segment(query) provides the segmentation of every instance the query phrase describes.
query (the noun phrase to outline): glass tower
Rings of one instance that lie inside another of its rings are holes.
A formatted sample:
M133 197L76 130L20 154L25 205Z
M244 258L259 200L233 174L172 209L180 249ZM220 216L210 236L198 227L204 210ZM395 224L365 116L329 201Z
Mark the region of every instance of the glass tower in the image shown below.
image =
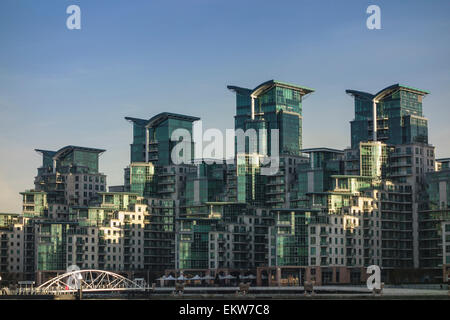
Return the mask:
M375 95L365 92L350 90L345 91L349 94L354 97L355 113L355 117L351 124L351 143L353 149L358 148L359 142L374 140L373 137L376 136L376 140L395 145L400 144L405 144L418 142L423 143L428 143L428 120L423 116L422 105L423 97L430 92L398 84L395 84L384 89ZM375 127L375 136L374 133L374 123L373 119L375 114L377 119Z
M131 146L130 162L151 162L157 165L169 165L173 164L171 158L172 150L179 141L171 141L172 133L177 129L183 129L187 130L192 138L192 123L201 118L165 112L159 114L148 120L126 117L125 119L133 123L133 142ZM194 143L191 138L190 144L191 154L190 159L192 160L194 156Z
M266 177L261 175L261 161L264 156L300 156L302 147L302 107L303 97L313 92L313 89L274 80L270 80L261 84L252 90L235 86L228 86L228 89L236 93L235 131L242 130L245 134L245 147L236 145L237 183L237 201L261 206L264 202L264 189ZM273 146L272 133L273 128L279 132L278 149ZM256 132L255 140L250 140L252 128ZM238 134L235 143L239 143ZM272 148L276 154L272 155Z
M267 150L267 154L271 156L271 140L270 129L278 129L280 134L279 149L278 151L280 155L299 155L302 148L302 101L305 96L315 91L313 89L274 80L270 80L259 85L254 90L233 86L227 88L236 93L236 105L235 130L241 129L245 131L249 129L267 129L268 133L258 144L258 151Z

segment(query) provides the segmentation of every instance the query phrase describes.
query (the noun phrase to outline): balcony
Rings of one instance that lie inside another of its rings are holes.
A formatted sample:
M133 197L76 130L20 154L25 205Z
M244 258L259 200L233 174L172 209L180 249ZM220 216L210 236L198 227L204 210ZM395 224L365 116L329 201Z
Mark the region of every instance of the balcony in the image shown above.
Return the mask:
M277 197L273 197L266 200L267 203L276 203L283 202L286 200L283 198Z
M165 180L158 181L158 185L170 185L175 183L176 182L175 179L163 179Z
M266 195L271 195L282 194L286 191L283 189L276 189L274 190L268 190L270 191L266 192Z
M392 167L408 167L412 166L412 163L404 162L393 162L389 165Z
M171 193L175 192L175 188L166 188L158 190L158 193Z
M168 171L170 172L160 172L157 174L161 177L171 176L175 176L175 172L174 172Z
M389 156L392 158L397 157L408 157L412 156L412 152L398 152L400 153L395 152L397 153L393 153Z

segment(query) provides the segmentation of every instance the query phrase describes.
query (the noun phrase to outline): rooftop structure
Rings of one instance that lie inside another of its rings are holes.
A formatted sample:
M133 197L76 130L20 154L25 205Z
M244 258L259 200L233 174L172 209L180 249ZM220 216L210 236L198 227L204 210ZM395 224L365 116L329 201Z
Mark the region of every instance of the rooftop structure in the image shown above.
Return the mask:
M176 142L171 140L172 133L177 129L185 129L192 135L192 123L201 119L197 117L165 112L152 117L148 120L129 117L124 118L133 123L133 142L131 145L131 153L130 162L151 162L160 165L172 165L171 152ZM194 142L187 142L191 150L191 160L193 159L194 151Z
M391 144L402 144L419 142L424 143L428 143L428 123L427 119L423 117L422 104L423 97L430 93L427 91L399 84L395 84L384 89L375 94L354 90L346 90L346 93L354 97L355 103L355 118L351 123L351 136L352 148L356 148L360 141L381 141Z
M314 89L308 88L303 86L277 81L271 80L258 85L254 90L233 86L226 87L236 93L236 105L235 128L244 130L253 129L257 130L264 129L268 130L273 129L279 129L279 148L278 153L283 155L299 155L299 151L302 147L302 103L303 97L314 92ZM258 153L264 153L271 154L271 140L270 131L262 146L258 144Z

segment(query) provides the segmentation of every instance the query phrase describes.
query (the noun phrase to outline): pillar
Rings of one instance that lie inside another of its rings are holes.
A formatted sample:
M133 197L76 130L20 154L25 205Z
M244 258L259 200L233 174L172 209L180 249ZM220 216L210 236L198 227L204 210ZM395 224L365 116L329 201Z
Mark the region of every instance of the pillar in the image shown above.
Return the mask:
M279 266L276 270L276 281L278 288L281 284L281 269Z
M146 134L145 143L146 143L145 150L146 151L145 156L145 162L148 163L149 161L149 128L147 127L145 127L145 136Z
M252 95L251 96L251 119L254 120L255 116L255 99L256 97Z
M337 272L336 268L338 267L332 267L332 283L337 283L337 279L336 270Z
M262 280L261 275L262 277L261 270L258 266L256 273L256 282L257 286L262 286Z
M373 100L373 141L377 141L377 111L376 107L377 101L375 100Z

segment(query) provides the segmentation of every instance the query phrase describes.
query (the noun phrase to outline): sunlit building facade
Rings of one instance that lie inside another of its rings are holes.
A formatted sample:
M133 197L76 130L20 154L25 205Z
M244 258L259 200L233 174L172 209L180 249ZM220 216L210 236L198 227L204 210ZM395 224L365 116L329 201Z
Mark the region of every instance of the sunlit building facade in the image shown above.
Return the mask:
M124 169L124 184L106 189L106 176L99 171L99 157L106 150L73 146L67 146L57 151L37 150L43 159L33 189L22 192L23 212L19 215L0 214L0 272L10 279L26 279L41 282L73 265L86 269L95 268L142 276L150 282L164 274L188 272L211 276L237 274L255 275L258 285L300 285L309 279L321 284L361 284L367 277L365 268L374 264L381 266L383 281L440 281L446 274L449 264L450 223L448 217L449 189L449 159L435 160L435 149L428 142L427 122L422 113L422 99L429 92L400 85L391 86L374 95L348 89L355 100L355 117L351 124L351 147L344 150L325 148L302 149L302 102L314 89L271 80L251 89L228 86L236 95L235 130L255 130L257 139L244 138L244 149L237 149L233 162L194 160L194 141L182 141L188 162L176 165L170 155L179 141L172 141L171 136L178 128L190 134L197 117L163 112L147 120L127 117L133 126L129 165ZM268 165L263 159L274 152L279 154L276 172L269 175L261 174ZM279 149L273 150L274 141L269 129L279 129Z

